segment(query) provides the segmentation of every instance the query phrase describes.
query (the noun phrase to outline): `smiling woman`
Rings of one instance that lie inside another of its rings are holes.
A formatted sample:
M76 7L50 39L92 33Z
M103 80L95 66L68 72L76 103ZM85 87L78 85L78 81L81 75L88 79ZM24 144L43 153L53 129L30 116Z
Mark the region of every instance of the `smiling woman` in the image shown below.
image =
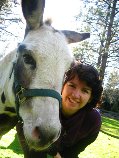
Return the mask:
M77 74L76 76L65 84L62 91L62 96L63 96L62 100L62 104L63 108L62 109L63 114L68 117L76 113L79 109L83 108L86 104L90 102L91 98L92 90L92 88L88 87L85 82L81 81L80 82Z
M87 146L93 142L94 142L98 135L101 125L101 117L99 112L100 111L96 109L96 105L100 99L102 91L102 83L99 76L97 71L93 66L87 65L82 64L78 62L74 62L69 69L65 74L64 78L64 82L62 90L62 109L60 109L60 117L62 126L62 130L61 135L59 139L54 145L50 151L52 155L52 152L55 156L56 154L55 158L61 158L59 157L68 158L77 158L79 153L84 150Z

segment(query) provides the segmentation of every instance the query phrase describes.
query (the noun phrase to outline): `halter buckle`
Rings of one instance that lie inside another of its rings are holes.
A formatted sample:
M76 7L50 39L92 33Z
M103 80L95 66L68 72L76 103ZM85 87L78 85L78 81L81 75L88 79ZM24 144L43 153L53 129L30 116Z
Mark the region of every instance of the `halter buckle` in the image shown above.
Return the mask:
M23 92L25 91L25 88L21 87L21 88L16 94L16 96L20 104L22 104L26 99L27 98L23 96Z

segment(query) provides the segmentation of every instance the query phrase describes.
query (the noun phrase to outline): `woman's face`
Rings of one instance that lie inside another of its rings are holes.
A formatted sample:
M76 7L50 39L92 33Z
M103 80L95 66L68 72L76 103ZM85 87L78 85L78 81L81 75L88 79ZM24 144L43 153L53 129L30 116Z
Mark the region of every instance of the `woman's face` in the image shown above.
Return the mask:
M64 86L62 92L62 111L64 115L68 117L69 116L73 115L75 113L80 109L84 107L89 101L90 103L91 98L92 90L89 86L87 86L85 82L79 80L77 74L73 79L67 82Z

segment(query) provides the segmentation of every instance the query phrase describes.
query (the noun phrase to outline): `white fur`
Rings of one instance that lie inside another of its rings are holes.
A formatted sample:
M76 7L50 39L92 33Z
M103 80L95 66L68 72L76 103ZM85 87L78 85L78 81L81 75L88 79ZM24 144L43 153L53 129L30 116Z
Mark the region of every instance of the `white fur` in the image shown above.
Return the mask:
M1 96L3 92L4 92L4 93L6 97L6 100L4 105L1 100L0 98L0 114L5 113L4 110L4 109L6 106L9 107L15 107L15 100L12 87L13 85L13 81L14 79L12 74L11 79L9 78L10 76L11 71L12 73L13 63L15 61L16 55L16 50L15 50L13 51L4 57L0 62L0 96Z

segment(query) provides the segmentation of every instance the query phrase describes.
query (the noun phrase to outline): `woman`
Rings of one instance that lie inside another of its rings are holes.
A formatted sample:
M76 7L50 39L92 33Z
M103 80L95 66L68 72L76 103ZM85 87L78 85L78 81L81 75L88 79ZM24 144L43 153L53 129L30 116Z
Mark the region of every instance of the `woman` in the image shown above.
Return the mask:
M100 111L95 108L97 104L100 99L102 91L102 84L97 71L93 66L81 64L77 62L73 64L72 64L69 70L65 73L63 86L62 91L62 109L60 109L60 117L62 126L62 130L60 138L58 140L52 147L49 151L49 155L54 155L54 158L78 158L78 154L84 150L88 145L95 141L98 135L101 125L101 117L99 112Z

